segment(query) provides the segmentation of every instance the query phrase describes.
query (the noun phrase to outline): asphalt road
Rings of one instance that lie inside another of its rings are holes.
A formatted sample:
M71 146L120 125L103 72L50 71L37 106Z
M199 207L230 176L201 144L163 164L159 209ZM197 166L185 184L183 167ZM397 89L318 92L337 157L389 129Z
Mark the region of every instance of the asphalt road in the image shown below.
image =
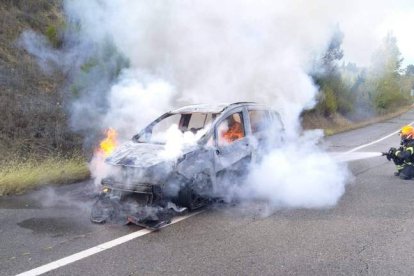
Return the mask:
M394 166L383 157L378 157L349 162L348 166L353 175L344 195L336 206L328 209L281 209L263 217L263 205L245 206L225 206L209 208L196 215L155 232L150 233L46 273L52 275L253 275L406 275L414 275L414 180L403 181L393 176ZM95 198L91 181L55 188L47 188L22 196L0 198L0 275L13 275L27 271L142 229L136 226L106 225L91 224L89 220L89 209ZM414 121L414 110L388 121L326 138L324 143L329 151L345 151L369 143L397 130L403 125ZM391 146L397 146L400 140L396 134L389 138L365 148L360 151L385 151Z

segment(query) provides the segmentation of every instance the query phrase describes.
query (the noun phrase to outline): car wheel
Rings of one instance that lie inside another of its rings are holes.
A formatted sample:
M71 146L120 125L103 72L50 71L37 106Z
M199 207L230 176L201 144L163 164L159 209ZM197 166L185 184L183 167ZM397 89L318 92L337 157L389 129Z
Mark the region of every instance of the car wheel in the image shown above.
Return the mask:
M197 209L206 205L209 201L207 196L208 192L207 190L212 187L210 178L204 177L199 176L194 178L192 182L188 184L183 188L179 191L178 198L179 205L186 207L191 211ZM202 194L203 196L199 195Z

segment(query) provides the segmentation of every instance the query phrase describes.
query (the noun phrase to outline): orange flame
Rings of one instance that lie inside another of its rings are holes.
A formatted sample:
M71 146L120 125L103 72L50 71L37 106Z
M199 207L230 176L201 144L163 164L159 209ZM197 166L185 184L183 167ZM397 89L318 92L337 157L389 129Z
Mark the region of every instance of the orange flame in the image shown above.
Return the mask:
M242 127L240 123L234 123L229 129L222 134L223 138L229 143L242 138L244 136Z
M105 131L106 137L106 138L101 141L99 150L104 156L108 156L112 153L115 148L117 144L117 133L114 129L110 128Z

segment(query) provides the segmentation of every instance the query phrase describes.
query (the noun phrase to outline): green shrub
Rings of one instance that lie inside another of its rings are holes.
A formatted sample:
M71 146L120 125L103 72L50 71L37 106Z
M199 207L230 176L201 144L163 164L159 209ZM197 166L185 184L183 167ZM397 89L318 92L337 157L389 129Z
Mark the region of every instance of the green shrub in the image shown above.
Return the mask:
M58 26L51 25L46 29L45 34L45 35L51 44L54 48L58 48L61 47L62 43L62 40L59 28Z
M323 89L324 93L324 112L326 116L328 116L334 114L337 110L337 102L336 97L334 91L331 87L327 86L326 85Z
M373 93L373 101L375 107L379 113L384 113L388 111L391 111L398 107L407 105L409 102L409 96L408 91L404 92L401 85L401 81L399 76L395 74L385 74L379 78L374 80L376 88Z

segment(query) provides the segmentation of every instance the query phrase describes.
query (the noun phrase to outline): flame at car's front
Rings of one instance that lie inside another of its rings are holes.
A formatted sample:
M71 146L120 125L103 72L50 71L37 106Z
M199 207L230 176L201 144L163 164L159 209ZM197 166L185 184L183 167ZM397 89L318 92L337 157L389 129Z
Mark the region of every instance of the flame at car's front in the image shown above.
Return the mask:
M114 170L114 169L105 164L105 160L113 153L118 146L118 134L116 130L112 128L109 128L104 131L105 137L99 142L99 146L95 148L93 157L89 163L89 167L91 174L92 179L94 179L94 182L97 187L101 184L101 180L108 175L108 173Z
M118 135L115 129L111 128L110 128L105 131L106 136L100 143L98 151L106 157L110 155L113 152L117 145L117 137Z

